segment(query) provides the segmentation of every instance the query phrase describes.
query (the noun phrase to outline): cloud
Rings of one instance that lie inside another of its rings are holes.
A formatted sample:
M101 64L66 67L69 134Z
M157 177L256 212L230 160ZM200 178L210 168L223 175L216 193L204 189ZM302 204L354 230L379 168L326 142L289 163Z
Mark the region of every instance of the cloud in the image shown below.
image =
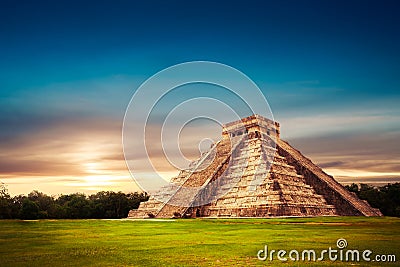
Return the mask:
M373 112L358 113L335 112L336 113L301 116L296 115L292 116L282 117L279 121L281 124L281 130L283 138L294 138L326 136L333 137L340 135L351 135L363 133L378 133L382 134L383 131L387 132L395 130L400 130L400 120L399 116L390 114L376 114Z
M339 182L343 184L362 183L370 184L379 186L388 184L389 183L399 183L400 181L399 176L390 177L383 177L376 176L372 177L365 177L362 179L355 177L336 177L336 178Z
M106 174L115 171L124 171L128 173L124 164L122 152L121 135L122 122L112 118L103 117L93 118L81 118L77 117L66 120L53 120L47 124L42 125L42 127L31 127L26 124L26 131L18 133L11 140L5 139L0 139L0 144L2 148L0 155L0 175L5 176L53 176L83 176L87 175L87 171L84 166L85 163L98 162L101 164L101 169ZM114 158L113 160L109 159L111 154Z
M329 162L321 163L318 165L322 168L336 167L344 165L344 162L340 161L333 161Z

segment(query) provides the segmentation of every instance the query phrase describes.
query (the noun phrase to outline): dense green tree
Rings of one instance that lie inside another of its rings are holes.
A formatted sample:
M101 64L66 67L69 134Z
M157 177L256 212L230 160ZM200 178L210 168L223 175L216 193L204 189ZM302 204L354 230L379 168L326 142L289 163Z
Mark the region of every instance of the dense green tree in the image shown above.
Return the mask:
M148 200L149 196L145 193L129 193L106 191L99 192L88 196L79 193L57 196L59 197L49 196L36 190L33 191L27 195L19 195L12 197L8 194L8 190L4 184L0 184L0 219L9 219L13 218L28 219L63 218L123 218L127 217L129 210L138 208L140 203Z
M67 212L68 218L76 219L79 218L90 218L91 216L91 207L90 202L84 194L77 193L71 195L70 201L67 202Z
M375 187L365 184L361 184L358 186L354 184L345 187L350 191L356 193L359 198L367 201L372 207L379 208L382 213L386 216L393 216L400 217L400 183L393 183L395 184L390 184L380 187Z
M12 218L12 200L8 192L8 190L5 184L1 182L0 187L0 219L8 219Z
M389 184L384 186L380 188L380 193L381 193L380 197L383 198L381 202L382 202L382 206L381 211L389 216L395 216L400 217L400 183L397 183L393 184Z
M27 198L26 196L22 195L17 195L12 198L12 218L20 218L21 211L23 200Z
M142 201L143 203L149 199L149 195L146 192L142 193L135 192L133 193L127 194L127 196L129 200L130 209L137 209Z
M358 185L354 183L350 184L352 185L346 185L346 188L351 192L358 193L359 189Z
M49 218L55 218L54 209L55 202L53 197L47 195L36 190L35 190L28 194L28 199L29 199L34 202L39 206L39 217L40 219Z
M148 200L147 194L143 193L137 193L127 194L120 192L103 191L96 194L89 196L89 198L92 202L92 214L94 218L122 218L127 217L128 213L130 209L134 209L138 207L140 202Z
M25 198L22 202L22 206L20 212L20 216L18 216L22 219L29 219L27 220L38 219L39 217L39 212L40 210L38 204L28 198Z

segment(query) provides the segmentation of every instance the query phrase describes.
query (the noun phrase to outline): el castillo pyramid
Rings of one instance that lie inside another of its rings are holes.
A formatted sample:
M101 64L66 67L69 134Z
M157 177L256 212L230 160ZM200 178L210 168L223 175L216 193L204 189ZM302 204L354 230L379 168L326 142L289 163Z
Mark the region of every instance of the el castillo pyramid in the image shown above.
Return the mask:
M258 115L253 115L243 119L223 125L222 139L198 160L192 163L188 169L181 171L177 177L172 178L170 185L163 187L146 202L142 202L137 210L133 210L129 212L128 218L214 217L266 217L289 216L383 216L379 210L371 207L366 201L361 200L354 194L348 191L331 176L327 174L320 168L285 141L280 139L280 127L278 123Z

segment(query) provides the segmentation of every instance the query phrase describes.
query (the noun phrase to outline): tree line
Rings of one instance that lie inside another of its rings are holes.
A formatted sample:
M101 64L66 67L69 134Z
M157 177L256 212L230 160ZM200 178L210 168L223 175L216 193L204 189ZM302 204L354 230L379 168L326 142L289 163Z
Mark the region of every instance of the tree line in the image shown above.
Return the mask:
M80 219L123 218L127 217L129 210L138 208L140 203L148 200L149 196L145 193L127 193L107 191L100 192L88 196L78 193L63 195L56 197L47 195L37 191L33 191L27 195L10 196L6 187L4 184L0 184L0 219ZM386 216L391 216L400 217L400 183L389 184L381 187L375 187L365 184L353 184L345 186L349 191L355 193L359 198L367 201L372 207L377 208Z
M95 219L108 218L126 218L130 209L135 209L139 207L140 202L148 200L149 196L145 193L129 193L106 191L99 192L88 196L84 194L78 193L63 195L56 197L47 195L37 191L33 191L27 195L10 196L5 185L1 183L0 188L0 219L87 219L91 218Z
M345 186L348 190L355 193L359 198L367 201L372 207L377 208L381 211L383 215L388 216L400 217L400 183L389 184L384 186L378 187L374 187L366 184L362 184L358 185L353 183L353 184Z

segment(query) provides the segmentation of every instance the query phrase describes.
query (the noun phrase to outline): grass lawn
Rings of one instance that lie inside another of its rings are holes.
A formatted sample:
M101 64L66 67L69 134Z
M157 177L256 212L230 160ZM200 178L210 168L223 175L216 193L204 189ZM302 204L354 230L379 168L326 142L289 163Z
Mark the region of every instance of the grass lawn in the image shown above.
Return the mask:
M348 245L346 249L357 249L361 251L368 249L373 251L372 258L377 254L395 254L397 263L357 262L350 263L354 266L400 266L400 218L330 217L314 218L239 219L137 220L78 220L0 221L0 266L186 266L190 265L201 266L269 266L273 265L294 266L312 265L317 266L349 266L348 262L330 262L326 254L324 261L314 262L294 262L289 259L287 263L282 263L275 257L273 261L259 261L256 253L267 245L270 250L294 250L314 249L319 257L320 251L328 248L337 249L336 242L338 238L346 238Z

